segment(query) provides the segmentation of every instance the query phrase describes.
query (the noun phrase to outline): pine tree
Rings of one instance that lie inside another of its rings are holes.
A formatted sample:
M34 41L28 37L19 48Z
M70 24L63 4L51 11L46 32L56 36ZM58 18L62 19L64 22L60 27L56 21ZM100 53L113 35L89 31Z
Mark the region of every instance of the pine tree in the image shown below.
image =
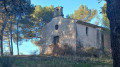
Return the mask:
M73 14L71 14L71 18L74 19L81 20L87 22L88 22L92 19L97 15L97 10L93 9L87 9L89 8L85 5L86 6L82 5L76 10L75 10Z

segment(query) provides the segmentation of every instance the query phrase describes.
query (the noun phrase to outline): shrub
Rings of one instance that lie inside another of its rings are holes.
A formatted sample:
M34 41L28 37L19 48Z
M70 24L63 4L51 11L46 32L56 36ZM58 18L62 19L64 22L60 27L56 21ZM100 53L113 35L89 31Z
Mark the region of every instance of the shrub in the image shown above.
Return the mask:
M64 55L73 55L74 53L73 49L71 49L73 48L67 45L69 44L65 44L64 47Z
M91 57L91 56L94 57L98 57L99 56L98 53L99 55L99 50L93 47L88 47L90 48L86 48L85 51L86 54Z
M74 50L73 52L72 46L71 48L66 42L64 45L63 43L63 47L54 46L53 53L53 55L57 56L62 55L73 55L74 54Z

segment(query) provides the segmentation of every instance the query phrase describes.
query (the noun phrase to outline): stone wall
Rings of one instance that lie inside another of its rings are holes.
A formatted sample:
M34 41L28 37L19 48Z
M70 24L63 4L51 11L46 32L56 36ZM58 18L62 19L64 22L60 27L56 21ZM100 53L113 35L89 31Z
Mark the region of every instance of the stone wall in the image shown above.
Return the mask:
M104 47L105 51L111 51L111 47L110 43L111 45L110 40L110 32L108 33L104 33Z
M53 54L54 52L58 52L62 54L62 50L63 50L66 48L63 46L67 45L72 48L73 52L76 53L76 49L78 49L75 47L79 47L79 44L81 48L85 48L94 47L97 49L101 49L99 48L103 47L103 41L104 43L102 36L102 28L100 28L94 25L95 26L91 26L91 23L90 26L87 22L87 25L75 23L78 21L70 19L66 19L62 17L56 17L52 19L52 21L45 25L42 29L42 34L41 34L42 36L40 44L41 42L41 54ZM59 43L58 41L57 47L54 42L55 39L53 38L58 37L59 39Z
M70 46L71 48L72 46L73 51L76 51L76 34L75 25L75 21L70 19L65 19L61 17L56 17L54 18L53 18L51 22L50 22L45 26L43 27L42 32L43 33L42 36L41 42L42 50L42 54L48 54L52 53L52 52L54 48L51 48L54 47L54 42L53 44L54 38L55 36L59 36L59 45L58 43L59 47L60 48L64 49L64 45L66 44ZM55 25L58 25L58 30L55 29ZM53 47L50 48L51 45Z
M99 30L99 32L98 31L98 29L93 27L80 24L77 23L76 26L77 26L76 30L77 28L77 36L78 46L80 43L83 48L94 47L98 49L101 48L101 43L102 45L101 41L102 43L101 38L101 32L100 32L102 30ZM86 30L86 28L87 28L87 29Z

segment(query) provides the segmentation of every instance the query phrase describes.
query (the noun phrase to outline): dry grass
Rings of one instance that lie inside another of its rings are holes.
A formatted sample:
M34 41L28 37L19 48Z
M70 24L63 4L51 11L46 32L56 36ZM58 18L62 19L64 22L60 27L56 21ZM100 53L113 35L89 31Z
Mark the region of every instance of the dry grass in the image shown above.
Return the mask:
M86 57L70 56L57 56L59 57L51 56L15 56L13 57L0 57L0 64L1 62L0 66L3 67L112 67L112 59L104 58L96 58Z

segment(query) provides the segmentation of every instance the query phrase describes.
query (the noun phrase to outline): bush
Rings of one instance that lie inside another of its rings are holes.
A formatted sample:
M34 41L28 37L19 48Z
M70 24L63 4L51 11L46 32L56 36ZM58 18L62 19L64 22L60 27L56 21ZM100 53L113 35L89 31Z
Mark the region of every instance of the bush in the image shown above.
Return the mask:
M79 53L77 50L77 55L83 57L99 57L100 50L93 47L89 47L87 48L83 48L79 49Z
M71 47L66 44L64 46L64 55L73 55L74 53L73 49L71 48L73 47Z
M86 48L85 51L86 54L91 57L98 57L99 55L98 56L99 50L93 47L88 47L90 48Z
M63 44L63 47L55 46L54 47L53 51L53 55L57 56L62 55L73 55L75 53L72 48L73 47L71 47L67 44L65 44L67 43Z

